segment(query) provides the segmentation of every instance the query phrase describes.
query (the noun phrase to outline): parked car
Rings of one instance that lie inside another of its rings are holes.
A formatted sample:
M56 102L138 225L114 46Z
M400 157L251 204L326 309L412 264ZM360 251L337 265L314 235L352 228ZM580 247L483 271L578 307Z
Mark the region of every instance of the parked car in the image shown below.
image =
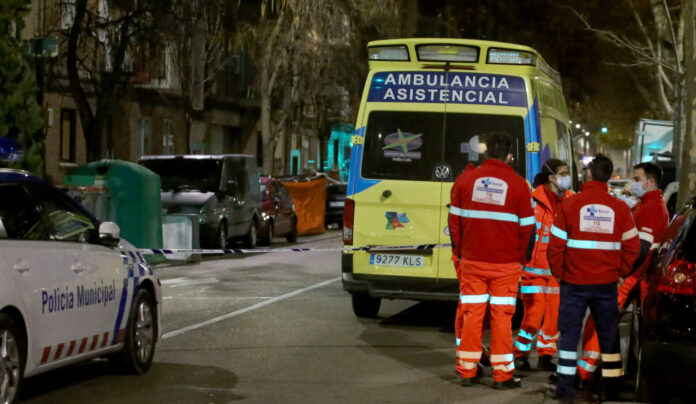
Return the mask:
M161 299L160 284L152 269L133 245L120 237L120 228L114 222L101 222L74 200L51 185L26 172L0 168L0 261L0 403L14 403L19 399L24 378L97 357L106 357L119 368L134 373L143 373L149 369L161 331Z
M625 188L626 186L630 181L629 179L616 179L614 180L609 180L608 183L608 188L610 193L615 196L619 195Z
M259 233L262 242L267 245L271 244L273 238L277 236L285 236L288 242L295 242L297 239L297 218L294 205L289 193L280 180L266 176L262 176L260 180L262 209L262 217L261 228Z
M199 235L198 246L213 248L227 248L229 239L242 240L247 248L255 248L258 236L258 230L261 223L261 206L258 169L255 156L227 154L229 155L192 155L144 156L138 162L158 174L161 179L161 197L165 215L185 215L192 219L193 226L199 226Z
M636 319L633 323L633 338L632 351L627 353L634 356L637 364L636 390L639 401L660 402L668 402L670 398L679 396L693 398L696 393L696 386L686 381L696 380L696 228L694 224L696 217L696 197L677 212L651 261L646 271L647 292L640 309L635 311Z
M347 183L333 183L329 182L326 189L326 199L325 222L325 226L327 227L331 224L337 224L339 228L343 228L343 215L347 189Z

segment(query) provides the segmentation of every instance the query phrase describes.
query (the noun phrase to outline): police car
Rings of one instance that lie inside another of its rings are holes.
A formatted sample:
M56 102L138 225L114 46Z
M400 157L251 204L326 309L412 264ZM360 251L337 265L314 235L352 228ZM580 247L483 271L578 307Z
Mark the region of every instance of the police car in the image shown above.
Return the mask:
M11 403L18 400L23 378L96 357L106 357L123 372L142 373L148 370L152 362L156 343L160 335L160 283L150 267L134 246L119 237L119 228L114 222L100 222L79 204L41 179L23 171L0 169L0 294L0 403Z

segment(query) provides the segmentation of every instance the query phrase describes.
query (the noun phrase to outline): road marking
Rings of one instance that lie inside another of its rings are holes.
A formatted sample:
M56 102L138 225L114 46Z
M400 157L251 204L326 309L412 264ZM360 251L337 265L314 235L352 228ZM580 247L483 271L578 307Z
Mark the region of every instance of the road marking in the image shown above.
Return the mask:
M200 278L180 277L182 278L177 278L161 280L161 284L172 287L183 286L195 285L215 283L221 282L215 278Z
M163 334L162 339L167 339L176 336L220 322L231 318L266 306L301 294L309 291L323 287L335 282L339 281L342 277L338 277L328 280L275 297L253 305L236 311L195 324Z

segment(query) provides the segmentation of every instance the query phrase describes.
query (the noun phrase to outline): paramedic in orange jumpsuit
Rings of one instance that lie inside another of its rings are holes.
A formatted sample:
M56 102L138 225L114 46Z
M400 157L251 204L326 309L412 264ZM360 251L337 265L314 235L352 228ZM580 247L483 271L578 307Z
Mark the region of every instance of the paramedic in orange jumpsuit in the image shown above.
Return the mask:
M453 258L459 265L457 272L460 286L460 308L457 313L463 317L454 322L462 327L456 334L461 337L456 350L457 360L456 368L460 375L462 386L472 386L477 373L477 364L482 354L482 332L483 322L489 303L491 316L491 351L490 360L493 370L494 388L505 389L520 387L521 381L514 376L514 360L512 342L511 320L515 311L518 283L522 265L527 262L527 250L535 222L529 187L526 181L521 177L505 162L512 145L509 135L501 133L491 133L486 136L487 153L489 158L478 168L467 170L459 175L452 189L449 221Z
M618 301L619 309L623 308L631 292L639 282L646 264L650 261L650 257L657 248L661 239L668 228L669 214L659 186L662 176L662 170L656 165L652 163L642 163L634 166L634 180L631 184L631 190L633 195L640 198L640 202L634 207L632 212L640 240L640 255L634 266L634 270L624 281L618 289ZM583 334L583 353L582 358L578 363L578 372L583 381L583 387L589 387L586 382L591 382L599 361L599 343L594 322L591 316L587 320ZM645 291L641 290L641 300Z
M524 317L514 346L515 366L517 370L531 370L528 358L535 339L538 356L538 369L556 371L556 366L551 362L556 350L556 341L559 335L557 324L560 299L560 288L558 282L551 274L547 254L550 232L554 219L554 213L561 200L573 193L569 191L572 183L567 163L557 159L548 159L535 179L536 188L532 194L536 223L536 231L534 247L531 260L524 266L520 287L520 291L524 309Z

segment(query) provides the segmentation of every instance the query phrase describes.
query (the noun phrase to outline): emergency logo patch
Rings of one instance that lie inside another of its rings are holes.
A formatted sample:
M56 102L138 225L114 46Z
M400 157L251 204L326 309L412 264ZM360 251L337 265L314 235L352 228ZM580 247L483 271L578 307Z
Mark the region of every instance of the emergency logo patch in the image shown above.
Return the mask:
M480 178L476 181L472 195L472 201L503 206L505 202L508 189L508 184L504 181L494 177L483 177L485 178Z
M388 230L393 230L397 228L404 227L403 224L410 222L408 218L406 213L386 212L387 223L386 228Z
M614 234L615 213L614 210L604 205L595 204L593 205L586 205L582 207L580 217L580 230L586 232L605 234Z

